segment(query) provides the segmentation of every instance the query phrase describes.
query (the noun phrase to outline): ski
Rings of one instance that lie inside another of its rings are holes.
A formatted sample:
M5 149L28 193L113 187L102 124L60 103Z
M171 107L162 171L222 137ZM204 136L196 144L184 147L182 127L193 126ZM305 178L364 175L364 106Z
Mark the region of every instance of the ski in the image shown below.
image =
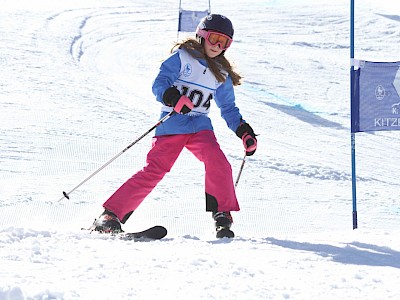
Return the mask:
M127 232L111 233L97 232L100 234L108 235L112 237L117 237L122 240L146 241L157 240L159 240L163 238L167 235L167 230L165 227L157 225L149 228L142 231L134 232ZM95 231L91 229L82 228L82 230L88 230L91 232Z
M157 225L142 231L138 232L123 232L116 235L121 239L126 240L136 240L134 241L143 240L159 240L163 238L167 235L167 230L165 227Z

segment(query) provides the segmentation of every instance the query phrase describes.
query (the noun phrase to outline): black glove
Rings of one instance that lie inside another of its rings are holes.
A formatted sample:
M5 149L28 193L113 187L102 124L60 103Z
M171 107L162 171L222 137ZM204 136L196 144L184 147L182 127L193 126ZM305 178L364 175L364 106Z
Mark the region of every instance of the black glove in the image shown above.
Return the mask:
M246 153L247 156L250 156L254 154L257 148L257 141L256 136L253 130L249 124L247 123L241 123L237 129L236 131L236 135L240 138L242 139L243 143Z
M178 90L174 87L167 88L163 95L163 102L168 106L174 107L174 109L177 113L186 114L190 112L194 107L194 106L190 99L186 96L182 96Z

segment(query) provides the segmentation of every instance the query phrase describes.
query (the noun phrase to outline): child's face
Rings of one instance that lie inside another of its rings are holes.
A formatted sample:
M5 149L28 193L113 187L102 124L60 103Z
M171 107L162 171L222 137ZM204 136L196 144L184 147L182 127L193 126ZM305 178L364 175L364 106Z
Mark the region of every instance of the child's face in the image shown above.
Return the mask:
M219 47L219 44L217 44L213 46L210 44L206 42L205 41L204 46L205 52L208 57L213 58L221 54L223 50L222 51Z

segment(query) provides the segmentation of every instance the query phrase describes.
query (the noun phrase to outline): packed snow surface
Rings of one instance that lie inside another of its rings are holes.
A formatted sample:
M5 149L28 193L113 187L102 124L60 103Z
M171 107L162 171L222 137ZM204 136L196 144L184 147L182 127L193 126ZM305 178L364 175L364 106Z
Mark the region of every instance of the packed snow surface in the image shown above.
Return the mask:
M168 230L167 238L153 242L135 242L81 231L81 227L88 227L102 211L102 203L131 175L142 168L151 145L152 134L148 135L99 173L70 194L70 200L62 199L62 191L68 192L154 125L159 118L160 106L152 94L151 86L162 60L167 57L174 41L194 34L178 32L178 1L87 0L19 1L0 0L0 266L0 300L47 299L400 299L400 209L399 132L356 133L356 152L358 229L353 230L350 143L350 8L349 1L264 0L232 1L224 0L211 2L211 11L229 16L235 27L234 42L226 54L245 78L235 91L241 113L259 135L257 153L246 160L237 188L241 211L233 213L236 238L216 240L210 213L205 212L203 165L185 149L172 169L123 227L127 231L138 231L154 225L164 225ZM355 58L377 61L400 61L400 5L392 1L356 1L355 40ZM210 114L219 143L232 165L235 180L244 157L241 141L227 128L214 102ZM208 8L208 1L181 1L184 9L204 10Z

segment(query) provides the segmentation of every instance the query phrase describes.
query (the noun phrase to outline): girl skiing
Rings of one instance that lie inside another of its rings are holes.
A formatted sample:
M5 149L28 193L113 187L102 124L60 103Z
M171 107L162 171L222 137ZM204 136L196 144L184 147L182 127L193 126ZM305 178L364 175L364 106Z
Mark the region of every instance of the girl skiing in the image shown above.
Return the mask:
M218 237L223 237L218 232L231 232L227 235L233 238L233 232L229 230L232 223L231 211L240 211L234 188L231 166L217 142L208 113L210 109L211 101L214 100L221 111L221 115L229 127L242 140L247 156L253 155L257 147L257 141L253 130L248 123L244 121L235 103L234 86L240 84L241 76L235 72L224 54L231 45L234 31L231 21L223 15L211 14L201 20L196 30L196 39L190 38L177 44L172 50L172 54L162 63L158 74L154 81L152 89L157 101L162 104L161 117L175 111L167 121L157 126L151 149L147 155L145 167L130 178L103 204L105 210L92 226L93 230L110 233L121 232L121 224L125 223L132 213L170 170L184 147L205 164L205 187L206 211L212 212Z

